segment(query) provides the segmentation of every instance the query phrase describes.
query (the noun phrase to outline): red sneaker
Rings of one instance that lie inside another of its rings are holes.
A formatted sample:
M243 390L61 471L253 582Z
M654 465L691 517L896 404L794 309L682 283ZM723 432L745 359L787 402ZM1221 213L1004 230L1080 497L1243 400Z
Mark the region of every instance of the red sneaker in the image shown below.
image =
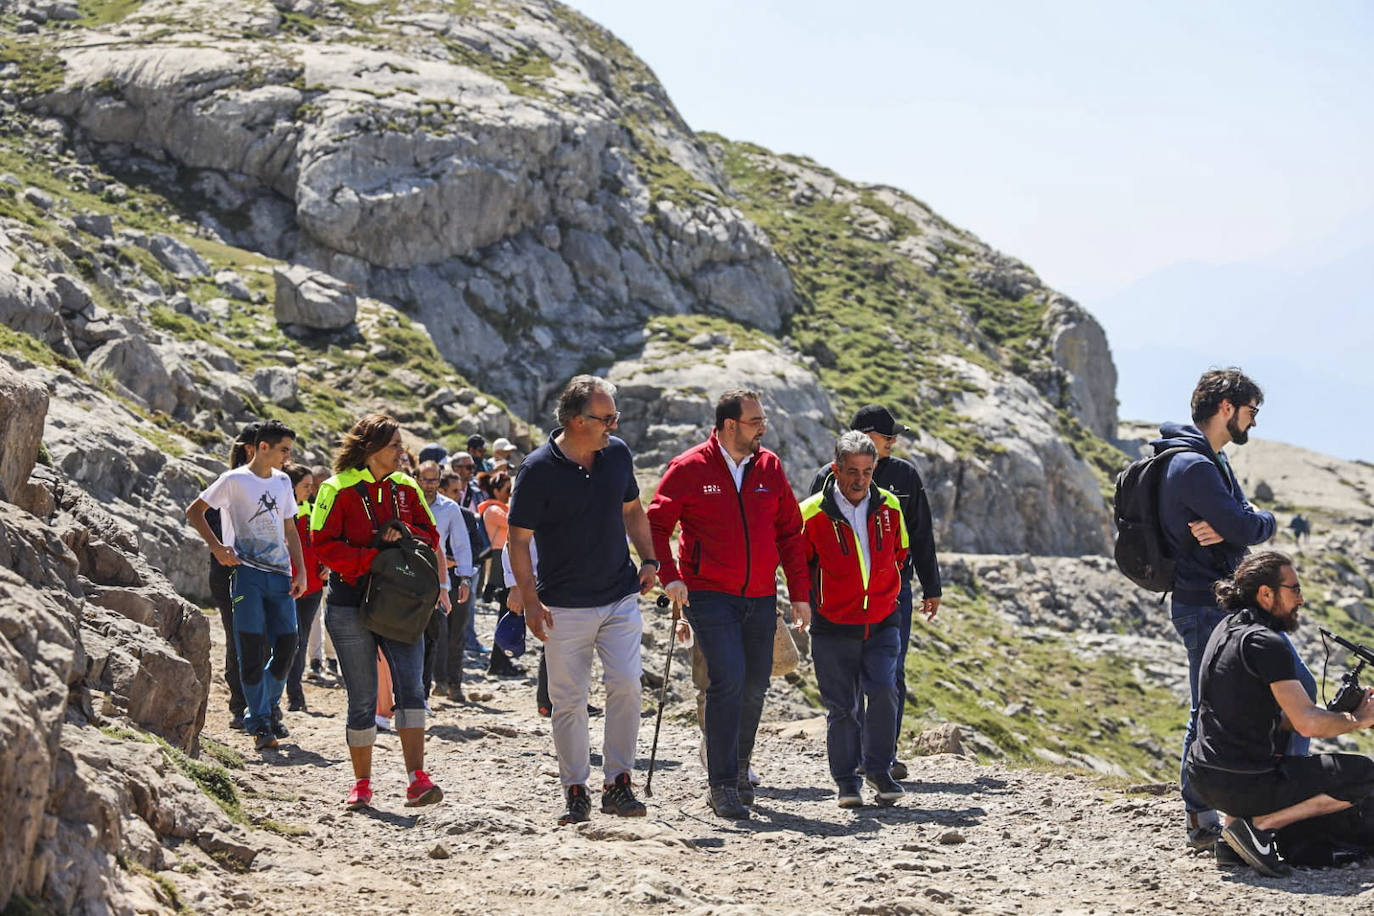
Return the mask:
M373 795L370 785L370 779L359 779L349 794L346 803L347 810L358 810L370 806Z
M428 774L423 771L417 771L417 776L407 789L405 807L417 807L436 803L442 800L443 796L442 790L432 782Z

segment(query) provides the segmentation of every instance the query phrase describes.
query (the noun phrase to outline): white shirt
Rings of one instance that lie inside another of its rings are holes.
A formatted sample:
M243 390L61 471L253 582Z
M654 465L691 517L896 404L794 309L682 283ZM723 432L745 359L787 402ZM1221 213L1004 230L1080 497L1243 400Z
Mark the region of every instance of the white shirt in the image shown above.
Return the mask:
M466 523L458 503L439 493L430 508L438 530L441 551L446 546L450 556L455 560L454 575L461 577L472 577L475 573L472 551ZM450 582L450 587L456 583Z
M871 497L871 489L867 491L858 505L853 504L836 486L835 501L842 515L855 533L864 562L863 572L865 583L868 580L872 566L868 527L867 526L868 509Z
M293 524L297 509L292 485L288 476L279 470L273 469L268 477L258 477L247 464L224 473L200 494L200 499L221 513L221 542L233 548L242 564L263 571L291 575L291 561L285 537L284 522Z
M743 477L748 464L757 456L752 452L736 463L732 458L727 450L722 447L721 452L738 492L742 489Z

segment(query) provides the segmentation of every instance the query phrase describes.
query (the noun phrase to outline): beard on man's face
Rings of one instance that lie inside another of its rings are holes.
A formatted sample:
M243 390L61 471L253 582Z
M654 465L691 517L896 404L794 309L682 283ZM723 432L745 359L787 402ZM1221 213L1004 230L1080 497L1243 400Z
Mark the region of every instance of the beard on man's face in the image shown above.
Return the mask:
M1227 429L1232 441L1236 444L1241 445L1246 444L1248 440L1249 430L1242 430L1238 423L1238 413L1227 422Z

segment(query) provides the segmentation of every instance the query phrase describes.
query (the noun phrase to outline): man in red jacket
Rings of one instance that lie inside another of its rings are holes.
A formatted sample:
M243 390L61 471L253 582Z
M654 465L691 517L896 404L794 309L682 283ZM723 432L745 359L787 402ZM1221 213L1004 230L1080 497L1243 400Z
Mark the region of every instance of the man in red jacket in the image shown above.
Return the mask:
M905 793L890 773L898 719L897 667L901 652L900 617L897 600L910 543L897 496L871 483L878 450L866 434L849 430L837 440L833 470L820 491L802 502L804 540L816 610L811 632L811 650L820 693L827 712L827 753L841 808L862 806L860 764L879 805L892 805ZM866 699L860 724L860 690Z
M810 618L799 508L777 455L760 445L767 424L758 392L732 388L717 401L714 431L707 441L679 455L669 464L647 513L664 588L677 609L684 607L707 665L709 680L705 703L705 732L710 806L720 817L747 819L754 789L746 777L772 665L772 651L777 617L775 574L782 563L797 625L804 627ZM670 553L670 538L680 523L682 531L676 559Z

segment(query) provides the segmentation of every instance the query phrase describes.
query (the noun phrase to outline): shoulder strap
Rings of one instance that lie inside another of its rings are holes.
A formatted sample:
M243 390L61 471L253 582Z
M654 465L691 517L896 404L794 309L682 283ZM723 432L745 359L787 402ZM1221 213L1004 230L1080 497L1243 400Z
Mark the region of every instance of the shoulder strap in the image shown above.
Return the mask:
M364 509L375 533L379 526L377 519L374 513L366 482L360 480L353 488L359 495Z

